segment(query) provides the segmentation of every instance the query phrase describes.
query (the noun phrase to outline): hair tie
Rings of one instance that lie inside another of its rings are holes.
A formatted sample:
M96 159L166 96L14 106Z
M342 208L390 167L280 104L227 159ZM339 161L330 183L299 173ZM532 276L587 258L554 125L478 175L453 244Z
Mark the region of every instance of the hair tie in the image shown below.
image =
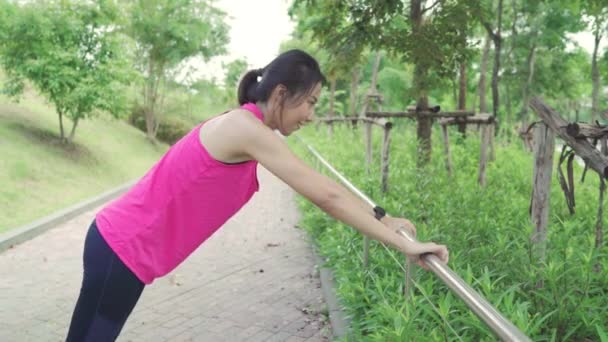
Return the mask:
M259 82L261 81L264 70L263 68L258 68L260 69L255 69L256 78L256 82L260 83Z

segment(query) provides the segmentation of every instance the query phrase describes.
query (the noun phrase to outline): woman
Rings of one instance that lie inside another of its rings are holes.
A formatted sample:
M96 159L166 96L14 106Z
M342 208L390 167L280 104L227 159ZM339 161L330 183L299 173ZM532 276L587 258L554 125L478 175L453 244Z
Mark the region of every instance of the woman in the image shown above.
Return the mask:
M247 202L258 189L256 168L259 163L330 215L372 238L383 242L414 258L424 253L435 253L446 263L448 259L447 247L431 243L419 243L407 241L394 232L397 227L405 227L415 234L415 228L408 220L384 216L382 208L371 208L337 183L313 170L294 155L275 131L287 136L312 120L324 78L315 59L300 50L291 50L280 55L263 69L249 71L240 82L238 96L241 107L205 121L171 147L159 162L151 168L132 189L98 213L87 234L84 250L84 274L82 286L68 333L67 341L114 341L140 296L145 285L170 272L218 229Z

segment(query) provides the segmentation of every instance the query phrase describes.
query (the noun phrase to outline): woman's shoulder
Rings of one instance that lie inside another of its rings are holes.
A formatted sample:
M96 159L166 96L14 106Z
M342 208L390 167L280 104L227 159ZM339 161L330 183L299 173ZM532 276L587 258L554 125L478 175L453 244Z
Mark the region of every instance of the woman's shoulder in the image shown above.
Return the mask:
M229 110L224 114L233 117L245 116L249 118L256 119L256 115L251 111L245 108L241 107L237 107Z
M237 146L247 144L263 135L267 134L272 131L266 126L251 112L242 108L236 108L226 112L207 123L202 127L199 133L201 141L206 140L221 140L226 146L233 145Z
M243 108L236 108L231 110L230 110L223 115L222 125L226 125L227 128L231 129L235 129L240 131L245 130L251 130L251 134L257 131L259 134L259 129L266 127L261 120L258 119L255 114L248 110Z
M219 127L224 126L228 128L232 128L241 124L246 124L251 121L250 118L253 115L245 109L241 108L233 108L235 109L230 109L220 114L210 118L203 122L204 125L209 126Z

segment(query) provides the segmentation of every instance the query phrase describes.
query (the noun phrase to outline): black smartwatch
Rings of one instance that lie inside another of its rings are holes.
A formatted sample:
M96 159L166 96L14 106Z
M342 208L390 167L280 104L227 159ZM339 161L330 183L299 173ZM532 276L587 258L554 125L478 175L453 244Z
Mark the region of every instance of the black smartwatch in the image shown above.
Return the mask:
M373 208L373 210L375 214L375 218L379 220L381 220L385 215L386 217L386 213L385 209L379 206L377 206Z

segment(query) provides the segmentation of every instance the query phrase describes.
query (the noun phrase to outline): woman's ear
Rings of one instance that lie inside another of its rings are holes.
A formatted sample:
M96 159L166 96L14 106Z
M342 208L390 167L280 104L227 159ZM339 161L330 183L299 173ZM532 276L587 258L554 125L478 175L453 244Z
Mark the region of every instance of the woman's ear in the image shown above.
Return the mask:
M273 91L273 95L275 95L275 98L281 102L282 102L286 99L287 93L287 89L284 85L280 84L278 85L277 85Z
M269 104L271 104L272 108L281 111L287 99L287 89L284 85L280 84L273 89L273 90L269 99Z

